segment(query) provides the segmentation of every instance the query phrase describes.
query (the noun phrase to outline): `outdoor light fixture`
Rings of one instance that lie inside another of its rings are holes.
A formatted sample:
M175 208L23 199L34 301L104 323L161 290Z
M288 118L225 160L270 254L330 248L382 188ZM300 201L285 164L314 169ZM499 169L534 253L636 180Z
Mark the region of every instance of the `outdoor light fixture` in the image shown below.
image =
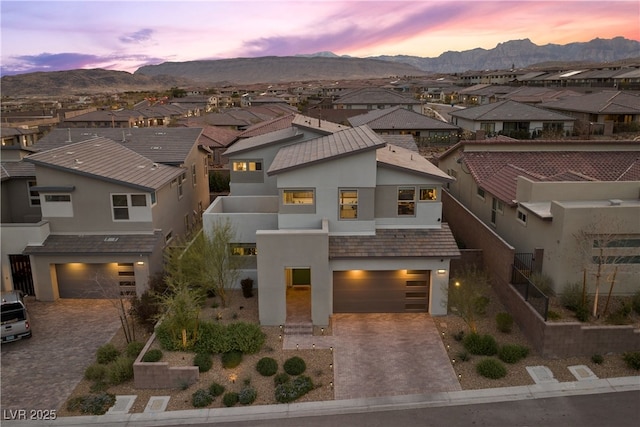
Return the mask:
M329 364L330 369L333 369L333 364L331 364L333 363Z
M315 349L315 343L312 343L312 349L316 350Z
M296 344L296 350L299 350L299 344Z
M137 265L144 265L144 262L143 261L139 261L138 260Z
M446 271L445 269L438 269L437 272L437 274L442 275L443 275L447 272Z
M460 286L460 282L456 281L455 284L456 287L459 287Z
M333 352L333 348L331 345L330 350L332 352Z
M445 337L445 333L443 330L442 334L443 338Z
M229 380L233 383L235 383L236 378L237 378L236 374L232 374L229 376Z
M321 328L321 334L324 335L324 328Z
M333 382L330 382L330 388L333 388Z
M279 340L282 340L282 336L281 333L279 336Z

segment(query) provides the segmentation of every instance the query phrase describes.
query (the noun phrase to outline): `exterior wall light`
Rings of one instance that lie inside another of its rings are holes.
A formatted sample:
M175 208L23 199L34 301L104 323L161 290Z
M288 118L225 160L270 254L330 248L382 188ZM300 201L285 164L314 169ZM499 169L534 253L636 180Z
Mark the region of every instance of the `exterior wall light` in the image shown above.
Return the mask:
M446 274L446 270L444 269L438 269L437 272L437 274L442 275Z

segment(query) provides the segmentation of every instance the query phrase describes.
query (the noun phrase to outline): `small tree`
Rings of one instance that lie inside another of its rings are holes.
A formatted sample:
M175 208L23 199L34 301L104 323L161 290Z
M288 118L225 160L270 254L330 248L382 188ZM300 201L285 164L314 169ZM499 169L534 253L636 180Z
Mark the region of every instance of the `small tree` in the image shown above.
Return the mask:
M174 341L178 341L182 343L183 350L187 348L194 342L197 337L198 322L202 301L201 293L190 287L184 281L176 281L173 277L169 277L165 280L168 286L168 291L159 297L159 305L161 308L161 316L164 316L164 322L167 326Z
M92 279L98 289L104 298L108 299L111 304L117 312L126 341L128 343L135 341L136 337L135 332L135 323L130 310L130 297L121 294L117 280L114 278L109 278L97 272Z
M472 332L477 332L476 319L483 314L489 300L486 296L490 281L488 273L483 270L478 269L475 265L468 266L457 272L450 282L448 292L448 308L462 318Z

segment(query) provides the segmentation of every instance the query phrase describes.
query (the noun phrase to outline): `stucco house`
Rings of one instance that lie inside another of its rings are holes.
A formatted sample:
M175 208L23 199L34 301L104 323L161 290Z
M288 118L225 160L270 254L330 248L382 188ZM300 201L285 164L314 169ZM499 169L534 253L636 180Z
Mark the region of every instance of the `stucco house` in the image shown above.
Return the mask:
M139 295L147 289L150 276L163 270L162 249L175 238L188 233L199 226L202 212L209 202L207 157L209 151L200 147L197 142L201 129L173 128L159 136L150 129L131 129L137 136L118 141L78 129L55 131L33 146L38 151L17 162L3 165L8 177L3 174L2 263L2 289L7 290L29 284L22 275L30 273L32 289L24 290L42 300L55 300L59 298L101 298L135 294ZM5 212L5 191L10 188L11 212Z
M281 130L238 142L227 151L231 165L243 164L241 169L234 166L231 173L231 196L217 198L203 215L204 230L209 230L219 221L231 221L236 231L236 240L232 245L232 252L247 259L241 277L253 277L258 287L260 322L265 325L282 325L288 322L288 301L295 295L306 299L309 322L315 325L328 325L331 314L345 312L428 312L434 315L445 314L450 260L461 256L447 224L442 223L440 189L453 179L415 152L388 144L367 126L352 128L324 123L298 115L289 130Z
M333 100L332 107L335 109L368 110L392 108L397 106L411 110L420 113L422 109L422 103L413 97L402 94L396 91L382 88L370 87L358 89L341 94Z
M583 271L587 268L590 284L600 248L597 240L607 237L608 242L602 253L607 260L603 282L607 291L613 270L618 267L613 294L631 294L637 291L640 269L640 149L636 141L506 141L502 142L475 141L459 143L444 153L438 160L439 167L457 179L448 185L449 193L515 249L516 253L526 253L534 255L541 271L553 280L553 291L560 293L568 283L582 283ZM592 249L593 260L586 260L581 245L588 243ZM577 237L586 233L591 241L585 242Z

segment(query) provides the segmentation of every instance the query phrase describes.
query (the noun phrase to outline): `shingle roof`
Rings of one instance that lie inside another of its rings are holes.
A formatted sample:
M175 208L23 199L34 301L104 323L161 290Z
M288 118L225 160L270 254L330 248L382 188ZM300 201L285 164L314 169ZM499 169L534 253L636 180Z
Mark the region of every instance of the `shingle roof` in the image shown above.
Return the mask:
M238 140L224 152L224 156L236 155L238 154L274 144L292 141L303 138L304 134L295 129L297 128L289 127L284 129L248 138Z
M382 147L386 144L378 135L365 125L357 128L348 128L342 131L318 138L296 144L283 147L279 150L267 172L268 176L274 174L297 168L306 165L325 161L333 158L345 156L365 151Z
M608 113L619 114L640 114L640 95L633 94L628 92L602 91L575 97L571 97L541 104L542 107L548 108L556 110L595 113L604 114Z
M409 150L391 145L385 147L379 148L376 153L376 159L379 165L389 168L402 170L429 177L440 181L449 182L453 181L453 178L449 176L425 158L419 154Z
M509 100L497 102L469 108L453 111L449 113L452 116L477 121L528 121L532 120L571 121L575 121L575 118L566 115L525 104Z
M22 161L18 161L14 162L2 162L0 167L1 173L1 177L2 181L11 178L24 178L35 177L35 167L33 164Z
M55 129L32 146L36 149L42 151L67 145L73 143L87 140L96 137L105 137L117 142L137 153L155 162L176 165L184 163L197 141L203 128L188 128L184 127L166 128L153 127L151 128L83 128Z
M380 88L361 88L342 95L333 103L336 104L406 104L420 104L420 102L412 97L406 96L392 90Z
M95 138L87 141L76 143L30 155L23 161L72 173L121 184L147 191L157 190L184 172L181 168L159 164L134 152L121 144L106 138Z
M376 229L376 235L329 236L329 259L346 258L370 258L409 257L413 258L432 257L455 258L460 257L460 252L448 225L444 222L441 229Z
M49 235L42 245L27 245L23 252L25 254L85 254L87 255L98 254L102 255L107 254L148 254L152 253L162 237L161 233L156 233L152 234L99 235Z
M458 130L457 126L438 120L429 117L411 110L397 106L392 108L373 110L365 114L349 118L349 123L353 126L358 126L366 124L373 130L389 130L393 129L402 130Z

